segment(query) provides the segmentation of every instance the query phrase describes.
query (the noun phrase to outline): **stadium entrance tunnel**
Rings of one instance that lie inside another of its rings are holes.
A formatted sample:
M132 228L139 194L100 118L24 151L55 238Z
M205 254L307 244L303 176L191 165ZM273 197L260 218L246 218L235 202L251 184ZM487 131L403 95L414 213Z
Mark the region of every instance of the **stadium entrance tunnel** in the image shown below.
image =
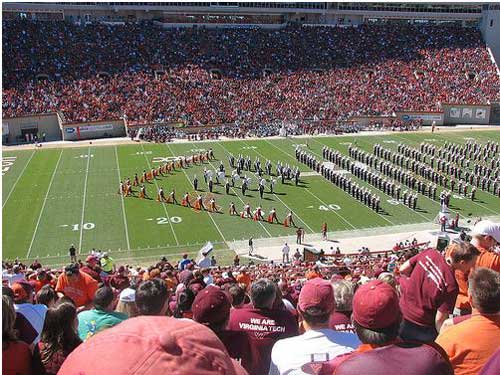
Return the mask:
M36 76L36 82L39 84L44 84L48 82L49 80L49 76L46 74L39 74L37 75Z
M215 80L219 80L222 79L222 74L221 70L217 69L211 69L209 70L210 74L210 77Z

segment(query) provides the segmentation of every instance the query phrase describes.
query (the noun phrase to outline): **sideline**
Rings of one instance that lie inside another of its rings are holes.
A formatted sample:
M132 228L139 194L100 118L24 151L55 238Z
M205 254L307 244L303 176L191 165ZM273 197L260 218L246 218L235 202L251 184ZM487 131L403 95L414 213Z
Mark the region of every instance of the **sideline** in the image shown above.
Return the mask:
M420 130L399 132L400 131L363 131L356 133L349 133L336 135L334 134L300 135L284 137L279 136L263 137L231 138L222 136L218 139L198 140L194 141L183 139L175 139L166 144L187 143L199 143L230 142L279 139L298 139L316 137L324 138L335 137L356 137L405 134L431 134L431 127ZM136 145L142 143L155 144L151 142L141 141L133 141L128 137L119 137L117 138L108 138L77 141L60 141L44 142L42 147L36 149L59 148L68 148L87 147L91 145L96 147L103 146L128 145ZM500 130L500 125L459 125L454 127L450 127L444 126L440 127L436 127L436 133L439 134L450 132L485 131ZM27 144L25 145L2 145L2 152L22 150L35 150L34 144Z

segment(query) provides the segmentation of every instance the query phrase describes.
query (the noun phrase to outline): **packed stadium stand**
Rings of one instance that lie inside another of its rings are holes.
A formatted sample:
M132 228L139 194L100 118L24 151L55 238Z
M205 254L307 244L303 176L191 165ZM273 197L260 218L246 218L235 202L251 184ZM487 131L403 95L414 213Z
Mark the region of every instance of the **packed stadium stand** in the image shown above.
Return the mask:
M12 21L4 22L3 52L5 57L3 75L4 95L3 116L12 117L29 114L61 111L69 122L115 119L124 116L131 122L184 121L190 124L214 124L268 122L275 120L297 120L317 117L329 119L346 119L354 115L386 115L398 110L430 111L439 109L440 103L483 103L500 100L500 79L477 30L472 28L425 26L390 26L364 25L354 28L291 26L275 31L260 29L230 29L214 30L192 29L164 29L149 23L118 25L90 25L82 26L61 22Z

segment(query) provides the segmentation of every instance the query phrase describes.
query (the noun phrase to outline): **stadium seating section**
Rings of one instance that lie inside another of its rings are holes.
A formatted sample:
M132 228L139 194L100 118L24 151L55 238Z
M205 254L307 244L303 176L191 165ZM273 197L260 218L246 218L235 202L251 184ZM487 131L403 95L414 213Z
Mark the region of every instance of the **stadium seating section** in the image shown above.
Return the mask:
M4 22L3 53L4 116L9 117L61 110L68 122L114 119L125 115L131 124L178 121L194 125L242 123L268 123L274 120L333 119L346 119L354 115L392 114L394 110L438 110L440 103L483 103L500 100L500 82L478 30L472 28L424 26L365 25L355 28L311 27L290 26L280 30L238 29L163 29L151 23L116 25L93 24L80 26L61 22L11 21Z

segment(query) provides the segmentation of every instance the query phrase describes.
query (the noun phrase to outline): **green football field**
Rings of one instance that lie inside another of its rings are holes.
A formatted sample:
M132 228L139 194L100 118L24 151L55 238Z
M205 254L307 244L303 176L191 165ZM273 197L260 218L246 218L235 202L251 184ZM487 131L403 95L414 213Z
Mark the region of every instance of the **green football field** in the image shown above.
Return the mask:
M260 201L254 173L244 171L252 180L251 190L244 198L238 184L229 196L225 194L223 185L216 186L215 196L224 213L197 212L183 206L155 202L157 186L163 186L166 196L174 186L179 203L185 191L193 192L191 182L194 175L198 176L203 194L208 190L202 178L203 168L214 169L223 161L228 174L231 170L227 157L229 153L259 157L263 165L266 159L272 160L274 173L277 160L297 166L294 156L295 146L304 144L321 159L321 148L326 145L347 154L348 145L355 140L358 146L371 152L374 142L394 149L400 141L414 147L424 140L439 145L445 142L464 143L471 138L483 143L489 140L500 142L500 131L428 133L396 133L380 136L320 137L165 144L140 143L116 146L97 146L11 151L4 149L2 162L3 170L3 237L3 259L33 259L38 257L44 264L55 265L68 261L67 250L73 243L81 254L86 254L93 248L111 251L113 257L132 264L157 258L162 255L176 259L183 251L195 254L206 241L213 241L218 258L227 261L234 255L227 244L234 240L294 235L295 229L228 215L229 202L233 201L239 212L248 201L254 210L260 204L266 214L274 206L281 221L289 209L294 210L296 223L304 228L306 233L319 233L323 222L327 222L330 232L385 227L389 233L391 226L414 223L433 222L438 212L440 204L419 194L418 210L414 211L401 204L389 204L390 197L370 186L380 197L384 214L378 214L357 201L319 175L303 175L299 186L289 183L283 186L278 179L274 194L266 193L264 199ZM181 155L188 155L213 147L217 160L177 171L146 186L152 200L143 200L132 197L122 198L117 192L120 180L157 165L166 158ZM470 217L500 215L500 200L491 194L478 189L476 200L452 198L452 208L464 218ZM299 165L301 172L312 172L304 165ZM361 185L370 185L350 176Z

